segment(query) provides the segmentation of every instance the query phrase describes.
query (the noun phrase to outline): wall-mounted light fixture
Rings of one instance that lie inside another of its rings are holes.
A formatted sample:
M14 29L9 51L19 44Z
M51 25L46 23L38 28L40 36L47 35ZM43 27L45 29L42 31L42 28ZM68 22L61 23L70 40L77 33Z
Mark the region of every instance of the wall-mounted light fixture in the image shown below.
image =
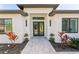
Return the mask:
M27 25L27 19L26 21L26 27Z
M51 20L49 21L50 23L50 27L51 25Z

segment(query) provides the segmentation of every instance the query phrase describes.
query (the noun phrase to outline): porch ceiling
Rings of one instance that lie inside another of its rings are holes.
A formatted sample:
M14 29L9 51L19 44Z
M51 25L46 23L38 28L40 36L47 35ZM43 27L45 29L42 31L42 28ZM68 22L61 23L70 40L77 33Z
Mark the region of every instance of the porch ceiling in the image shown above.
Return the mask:
M54 10L60 5L58 4L17 4L17 5L22 11L25 7L28 8L53 8L53 9L49 14L50 17L53 11Z

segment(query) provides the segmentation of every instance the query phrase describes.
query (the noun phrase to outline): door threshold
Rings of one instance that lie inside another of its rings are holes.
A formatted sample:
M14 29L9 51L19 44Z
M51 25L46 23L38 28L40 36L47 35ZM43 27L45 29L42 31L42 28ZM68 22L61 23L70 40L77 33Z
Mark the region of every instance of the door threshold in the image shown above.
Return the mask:
M40 37L41 38L48 38L44 36L34 36L30 38L36 38Z

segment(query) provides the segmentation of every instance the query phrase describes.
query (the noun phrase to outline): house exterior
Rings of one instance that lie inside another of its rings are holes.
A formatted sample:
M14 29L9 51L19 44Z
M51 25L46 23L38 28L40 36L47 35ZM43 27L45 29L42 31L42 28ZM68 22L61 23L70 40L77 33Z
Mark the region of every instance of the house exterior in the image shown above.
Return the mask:
M29 41L30 39L30 38L39 36L41 37L45 37L49 39L50 38L50 34L53 33L55 36L55 40L56 42L60 42L61 40L59 36L58 37L58 32L62 32L63 31L67 32L70 37L74 37L79 38L79 30L78 32L79 28L79 22L78 24L79 20L79 10L56 10L56 8L60 5L58 4L35 4L37 5L33 4L18 4L17 6L22 10L1 10L0 13L0 43L11 43L11 42L8 38L5 33L8 32L12 31L13 32L18 36L18 38L15 43L22 43L24 40L24 34L27 33L28 35Z

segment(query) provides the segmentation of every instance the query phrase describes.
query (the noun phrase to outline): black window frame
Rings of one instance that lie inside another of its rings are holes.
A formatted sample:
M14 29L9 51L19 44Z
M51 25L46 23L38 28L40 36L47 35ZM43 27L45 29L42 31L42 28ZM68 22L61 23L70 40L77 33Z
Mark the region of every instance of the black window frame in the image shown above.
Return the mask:
M33 17L33 20L44 20L44 17Z
M69 23L68 28L69 26L69 30L65 32L70 33L78 33L78 18L62 18L62 24L64 19L68 19ZM76 19L77 21L77 31L73 32L70 31L70 23L71 19ZM63 24L62 26L62 32L63 30Z
M4 22L3 26L4 24L4 28L6 27L5 20L7 19L11 19L12 21L12 18L0 18L0 20L3 20ZM6 32L5 28L4 30L5 31L1 33L0 31L0 34L6 34L5 30ZM1 25L1 24L0 23L0 25ZM11 29L11 31L12 31L12 30Z

